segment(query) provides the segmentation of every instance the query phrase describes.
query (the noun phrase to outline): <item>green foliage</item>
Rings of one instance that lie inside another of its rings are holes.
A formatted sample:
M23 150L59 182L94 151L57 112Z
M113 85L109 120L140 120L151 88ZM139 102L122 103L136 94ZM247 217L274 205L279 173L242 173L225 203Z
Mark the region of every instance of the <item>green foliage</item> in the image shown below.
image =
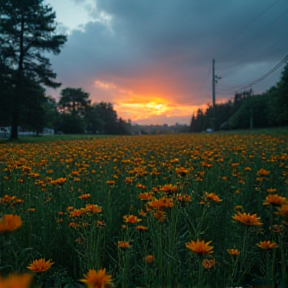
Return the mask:
M65 133L72 134L83 134L85 131L85 124L84 119L77 115L73 114L70 114L64 113L60 115L59 122L57 126L57 130Z
M234 94L233 100L229 100L225 103L215 104L215 111L212 106L208 106L205 112L199 109L196 115L192 116L190 127L190 132L200 132L208 128L212 128L216 130L223 129L238 129L259 128L273 126L283 126L288 124L288 64L286 64L284 68L280 79L276 86L274 86L264 93L257 95L252 95L252 90Z
M0 202L1 213L20 215L24 225L11 234L0 234L0 260L9 267L0 266L6 274L13 270L25 273L25 267L34 259L44 257L56 263L45 275L56 281L43 283L43 287L79 286L70 279L79 280L91 269L106 268L116 287L237 287L261 281L268 283L272 281L278 285L287 268L287 229L280 222L285 219L276 214L279 205L262 205L267 196L272 194L267 189L277 189L272 193L286 197L287 167L286 142L288 136L277 132L262 134L229 134L197 135L117 137L97 138L69 141L57 141L53 143L29 143L0 145L1 154L0 169L0 190L3 195ZM185 243L198 240L212 241L214 254L209 255L198 255L185 247ZM247 226L232 219L238 211L255 214L261 219L262 226ZM165 213L162 221L155 217L155 211L148 203L163 198L165 203L172 201L173 207L167 206L158 210ZM267 239L276 242L279 248L262 250L256 244ZM137 223L125 222L123 215L136 215L141 221ZM95 204L103 210L93 213L88 213L86 204ZM202 264L205 259L217 261L214 267L204 269ZM130 246L126 249L118 247L118 241L128 241ZM229 255L226 249L238 249L240 254L236 256ZM140 199L139 194L150 193L153 198L149 200ZM206 197L207 193L216 193L221 200ZM271 229L274 224L285 229L280 233ZM147 232L135 229L138 224L147 227ZM154 255L154 261L146 263L146 255ZM18 248L10 240L12 236L20 243ZM188 172L178 174L177 170L181 167ZM181 201L181 196L189 196L191 200ZM31 251L21 252L21 248L30 247Z
M0 13L1 17L0 28L0 53L4 60L4 66L9 69L8 75L11 81L8 85L9 92L5 97L11 97L11 107L10 115L12 126L11 139L18 139L18 126L20 123L20 115L23 111L23 105L27 96L23 90L25 90L25 83L26 79L40 86L40 84L51 87L58 87L60 84L54 81L56 74L52 71L49 59L43 54L49 52L56 54L60 53L60 49L66 41L66 36L57 34L56 31L57 26L55 19L55 14L49 5L44 4L42 0L25 0L21 1L13 0L0 0Z
M61 91L61 97L58 103L59 109L63 112L69 113L80 116L84 116L86 113L86 111L89 106L91 102L91 100L89 100L89 94L85 92L80 88L66 88Z
M112 104L107 102L103 102L91 104L91 100L89 100L89 94L85 92L80 88L75 89L73 88L67 88L61 91L61 97L58 103L58 108L61 114L59 121L55 127L57 131L61 131L65 133L80 133L99 134L122 135L127 135L131 134L131 123L125 121L121 118L118 119L117 113L114 109Z
M276 100L275 103L277 108L278 120L280 123L287 124L288 122L288 62L285 66L283 71L281 77L280 81L277 84L277 92L275 96Z

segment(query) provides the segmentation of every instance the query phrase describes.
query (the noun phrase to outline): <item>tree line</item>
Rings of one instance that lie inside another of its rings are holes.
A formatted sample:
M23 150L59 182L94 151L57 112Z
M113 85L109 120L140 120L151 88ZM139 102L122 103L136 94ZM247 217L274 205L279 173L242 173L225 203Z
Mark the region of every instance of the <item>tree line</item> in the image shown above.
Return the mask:
M53 104L52 112L54 108L54 128L58 131L65 133L82 133L99 134L122 135L126 135L131 134L132 128L131 121L126 121L121 118L118 118L117 113L114 109L112 104L107 102L93 103L92 105L88 93L84 92L81 88L66 88L61 91L61 96L59 102ZM56 108L57 113L55 113L55 106Z
M59 54L67 40L67 36L57 33L56 15L51 6L45 4L44 0L0 0L0 126L11 126L11 139L18 139L18 126L40 133L44 127L51 128L64 133L82 133L86 132L112 134L129 134L131 124L118 117L111 103L102 102L92 105L89 95L80 88L66 88L61 91L61 97L58 103L51 97L45 94L45 87L59 88L61 84L56 81L56 75L53 71L47 53Z
M47 53L59 54L67 40L67 36L58 33L55 13L50 5L46 5L44 0L0 0L0 126L11 126L11 139L18 139L18 126L27 129L31 129L39 133L46 127L65 133L84 133L127 134L131 133L131 122L118 118L112 104L104 102L92 104L88 94L80 88L66 88L62 90L59 102L45 94L46 87L58 88L62 85L55 80L56 76L52 69ZM208 128L213 128L213 130L243 128L288 125L288 69L287 63L277 85L262 94L252 96L252 90L234 94L234 98L222 104L216 104L214 108L210 106L204 111L200 109L192 116L190 128L190 132L200 132Z
M282 126L288 125L288 63L286 63L281 75L280 79L275 86L273 86L267 91L263 93L254 95L252 89L239 93L235 93L234 97L223 103L216 104L214 109L209 105L205 112L200 108L192 117L190 127L190 132L202 132L209 128L216 130L231 129L241 129L258 128Z

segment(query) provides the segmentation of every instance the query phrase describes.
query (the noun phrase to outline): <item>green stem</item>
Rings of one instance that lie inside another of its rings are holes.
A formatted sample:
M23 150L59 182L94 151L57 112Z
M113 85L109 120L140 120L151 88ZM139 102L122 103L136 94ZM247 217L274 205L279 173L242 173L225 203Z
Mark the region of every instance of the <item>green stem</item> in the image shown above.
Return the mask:
M287 277L285 261L286 260L285 257L284 245L283 241L283 237L282 234L279 238L280 242L280 246L281 260L281 264L282 280L282 284L281 282L282 288L288 288Z
M197 287L202 287L203 273L203 269L202 260L201 262L202 258L201 256L198 256L199 265L198 280Z

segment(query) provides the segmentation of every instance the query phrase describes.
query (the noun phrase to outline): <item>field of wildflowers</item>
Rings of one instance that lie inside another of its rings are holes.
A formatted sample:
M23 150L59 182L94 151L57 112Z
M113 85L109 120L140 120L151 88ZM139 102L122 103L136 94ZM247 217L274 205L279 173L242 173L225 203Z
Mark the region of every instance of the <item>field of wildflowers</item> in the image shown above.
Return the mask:
M31 287L93 287L102 288L115 287L232 287L246 284L271 285L266 287L287 287L288 245L288 135L263 135L201 134L193 135L140 136L48 142L44 143L0 144L0 287L26 288Z

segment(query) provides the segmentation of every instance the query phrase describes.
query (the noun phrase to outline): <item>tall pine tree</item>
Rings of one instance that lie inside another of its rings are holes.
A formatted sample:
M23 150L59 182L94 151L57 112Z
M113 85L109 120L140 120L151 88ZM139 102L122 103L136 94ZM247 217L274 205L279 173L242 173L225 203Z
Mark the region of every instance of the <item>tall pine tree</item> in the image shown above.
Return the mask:
M52 9L49 5L45 5L43 0L0 0L0 52L5 60L4 64L12 70L11 79L13 81L11 95L12 99L11 118L12 129L11 134L11 139L18 139L18 128L22 104L25 97L29 97L29 94L23 93L24 89L25 83L32 81L37 84L55 88L60 86L60 83L55 82L56 74L52 71L50 62L44 53L51 52L55 54L59 54L61 48L67 40L67 36L57 34L56 31L57 26L55 20L56 16Z

